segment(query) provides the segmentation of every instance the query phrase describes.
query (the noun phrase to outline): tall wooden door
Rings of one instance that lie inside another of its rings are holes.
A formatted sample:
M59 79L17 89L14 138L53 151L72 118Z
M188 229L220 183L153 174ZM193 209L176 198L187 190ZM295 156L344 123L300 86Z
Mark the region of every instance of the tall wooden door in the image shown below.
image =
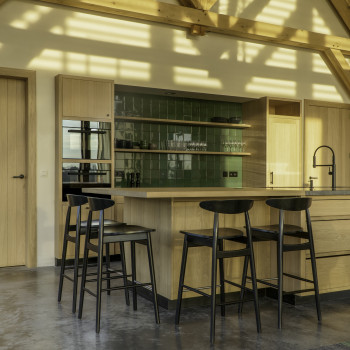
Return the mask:
M0 266L13 266L25 264L25 227L26 209L26 176L25 172L26 166L25 150L26 140L26 88L25 81L16 79L0 78L0 197Z
M273 116L269 116L268 119L267 166L268 170L267 177L267 187L293 187L300 186L301 174L301 140L300 117Z

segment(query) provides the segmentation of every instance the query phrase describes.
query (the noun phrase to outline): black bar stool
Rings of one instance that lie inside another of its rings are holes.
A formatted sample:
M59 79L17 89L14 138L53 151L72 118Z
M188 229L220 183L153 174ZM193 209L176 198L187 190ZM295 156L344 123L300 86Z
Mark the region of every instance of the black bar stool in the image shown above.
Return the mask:
M257 281L278 290L278 328L282 328L282 308L283 294L287 294L286 292L283 292L283 276L292 278L313 284L313 288L291 291L287 293L292 294L314 291L318 318L321 322L321 314L317 273L314 244L309 209L312 202L312 198L295 198L284 198L268 199L265 203L271 207L279 209L279 224L264 226L252 227L252 233L254 241L277 241L277 285L263 280L257 279ZM313 280L311 280L291 274L283 272L283 256L285 252L296 251L309 250L313 276ZM301 227L284 223L284 211L305 211L306 219L306 231ZM284 236L296 237L304 240L304 243L288 244L284 242Z
M77 291L79 272L80 236L86 234L87 221L81 221L81 206L87 204L88 200L86 196L67 194L68 206L66 217L62 254L58 295L58 302L60 302L62 297L63 283L65 278L73 282L73 294L72 313L75 313L77 300ZM73 267L66 268L66 259L68 242L75 244L75 248L74 263ZM97 238L97 236L99 221L94 219L91 223L91 238ZM120 251L122 267L122 274L125 274L125 256L123 243L121 241L120 246ZM70 225L72 207L77 207L76 225ZM110 226L114 227L126 224L111 220L105 220L104 225L110 227ZM107 270L110 266L109 251L109 244L106 247L106 260ZM127 290L125 290L126 303L129 305L129 295ZM73 279L70 275L66 274L66 270L70 270L73 269ZM75 231L75 235L70 234ZM126 278L125 280L125 286L126 284Z
M105 291L117 290L131 288L133 291L133 309L137 310L137 294L136 287L152 286L152 291L154 308L156 323L160 323L158 305L152 248L150 233L156 230L134 225L123 225L116 227L106 227L104 224L104 210L114 205L114 201L109 199L88 197L89 208L90 207L85 245L81 285L78 318L82 317L84 298L85 291L96 297L96 332L99 333L100 329L101 299L101 293ZM131 246L131 256L132 274L114 275L108 275L103 277L102 265L103 253L103 246L118 242L130 242ZM151 282L147 283L141 283L136 280L136 267L135 242L147 246L150 275ZM92 280L87 280L87 263L89 251L93 251L98 254L97 271L97 278ZM99 211L98 243L94 244L91 240L90 233L90 226L93 211ZM107 284L107 288L102 289L102 281L109 281L113 279L122 278L124 279L130 277L132 282L128 281L128 285L118 286L112 287ZM97 289L92 290L86 287L87 282L93 282L97 283Z
M254 298L257 331L260 332L261 328L257 284L255 278L256 275L249 216L248 212L253 205L253 200L226 200L222 201L204 201L200 203L200 207L209 211L214 212L214 220L213 229L206 229L186 231L180 231L184 236L184 241L177 302L175 323L179 324L180 315L183 290L188 290L210 298L211 300L210 339L212 344L214 343L215 333L216 290L217 284L217 260L219 260L220 290L220 297L221 315L225 316L225 305L244 302L243 297L243 290L246 289L253 292ZM212 247L212 263L211 294L204 293L199 287L194 288L184 284L185 273L188 249L192 247ZM234 257L244 257L244 261L242 281L241 285L229 280L225 279L223 259ZM246 230L246 236L244 236L242 231L234 228L219 228L219 213L226 214L237 214L244 213L245 217ZM226 283L241 288L241 298L237 301L225 302L225 297L224 284ZM241 243L246 246L242 249L230 250L224 250L224 240ZM248 262L250 262L252 281L252 290L245 286L248 266Z

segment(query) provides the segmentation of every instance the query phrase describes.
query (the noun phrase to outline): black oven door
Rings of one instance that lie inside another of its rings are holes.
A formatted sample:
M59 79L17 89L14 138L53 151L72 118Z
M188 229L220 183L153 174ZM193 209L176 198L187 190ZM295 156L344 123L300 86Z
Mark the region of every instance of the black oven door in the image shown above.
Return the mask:
M86 159L107 160L111 160L111 123L107 122L79 121L77 120L62 120L63 149L62 150L64 159Z

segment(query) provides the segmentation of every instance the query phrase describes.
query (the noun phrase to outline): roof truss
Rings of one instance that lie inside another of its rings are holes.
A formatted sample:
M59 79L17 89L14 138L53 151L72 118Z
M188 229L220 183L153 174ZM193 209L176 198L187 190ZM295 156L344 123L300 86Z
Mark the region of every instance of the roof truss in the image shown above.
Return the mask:
M350 33L350 0L329 0L329 1L333 6L336 11L349 31Z
M198 9L206 10L210 10L213 5L218 1L216 0L179 0L179 3L184 6L190 7Z
M181 27L190 28L193 34L204 35L207 31L257 41L267 42L283 46L287 46L296 48L300 47L312 50L316 50L324 54L323 56L346 88L350 97L349 72L349 67L343 55L350 56L350 39L336 36L322 34L299 29L270 24L216 13L183 6L169 4L153 0L39 0L39 2L64 6L79 10L87 10L99 14L113 15L173 25ZM197 0L195 1L204 3L215 2L214 0ZM194 4L195 0L179 0L183 2Z

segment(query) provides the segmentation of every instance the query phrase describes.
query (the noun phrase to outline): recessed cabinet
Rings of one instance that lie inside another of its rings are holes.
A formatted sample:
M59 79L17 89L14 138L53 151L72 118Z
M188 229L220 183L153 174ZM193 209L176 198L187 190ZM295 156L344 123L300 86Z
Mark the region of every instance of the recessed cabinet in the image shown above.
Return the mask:
M114 86L112 81L99 79L91 79L79 77L61 76L62 82L61 99L62 97L62 116L66 118L74 117L79 118L104 119L105 118L112 119L113 115L112 109L113 91Z
M243 103L243 117L246 122L254 126L250 129L245 129L242 134L252 155L252 156L243 159L243 186L264 187L297 187L301 185L302 154L301 150L302 140L302 130L301 101L297 100L264 97L260 99Z
M59 261L61 257L65 219L67 207L66 194L82 194L82 188L91 187L111 187L114 173L114 165L113 161L114 149L113 145L114 133L113 96L114 82L109 80L59 75L55 78L56 90L56 151L55 228L55 256ZM68 258L72 258L73 250L69 247ZM110 212L109 218L113 218L114 213ZM84 212L88 211L85 205Z

